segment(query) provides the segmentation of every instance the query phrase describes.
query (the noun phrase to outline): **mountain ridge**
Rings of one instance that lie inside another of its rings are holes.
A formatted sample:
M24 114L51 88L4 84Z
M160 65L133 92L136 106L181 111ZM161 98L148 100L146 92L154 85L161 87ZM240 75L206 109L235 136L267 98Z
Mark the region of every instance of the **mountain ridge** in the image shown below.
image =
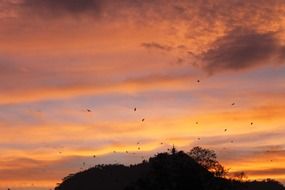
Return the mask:
M215 190L285 190L284 186L279 182L270 179L262 181L241 181L222 177L218 177L197 162L190 156L182 151L176 152L170 153L167 152L158 154L148 160L138 164L127 166L117 164L111 165L99 165L84 171L74 174L69 175L63 179L62 183L58 184L55 190L135 190Z

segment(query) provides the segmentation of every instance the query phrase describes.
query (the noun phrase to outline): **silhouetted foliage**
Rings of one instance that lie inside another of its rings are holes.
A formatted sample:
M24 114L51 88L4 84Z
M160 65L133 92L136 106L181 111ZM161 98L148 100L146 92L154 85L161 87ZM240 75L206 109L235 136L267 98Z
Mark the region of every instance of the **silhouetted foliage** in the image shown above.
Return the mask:
M173 155L177 153L177 150L173 144L173 146L171 150L171 154L173 154Z
M247 179L247 177L244 171L240 171L242 172L237 172L233 173L233 178L239 181L245 181L243 180Z
M99 165L82 172L70 175L64 178L62 183L57 186L55 190L192 190L190 189L197 190L285 190L285 188L280 183L273 180L267 180L259 182L255 181L251 182L248 181L244 182L232 179L228 179L220 177L216 177L213 173L209 172L206 167L200 164L187 154L182 151L178 151L174 148L168 153L160 153L146 161L136 165L127 166L119 165ZM212 163L216 157L211 153L203 152L208 156L205 157L213 160L208 163Z
M205 184L209 183L213 179L213 175L193 160L193 159L183 152L176 152L172 151L171 154L165 153L158 154L157 156L149 160L150 169L146 176L144 176L135 183L127 188L129 190L161 190L165 189L172 190L193 189L200 190L205 189Z
M192 148L190 152L188 154L197 162L202 166L212 173L216 176L218 177L222 177L226 176L227 172L221 164L217 161L217 157L215 152L212 150L207 149L197 146L193 148Z

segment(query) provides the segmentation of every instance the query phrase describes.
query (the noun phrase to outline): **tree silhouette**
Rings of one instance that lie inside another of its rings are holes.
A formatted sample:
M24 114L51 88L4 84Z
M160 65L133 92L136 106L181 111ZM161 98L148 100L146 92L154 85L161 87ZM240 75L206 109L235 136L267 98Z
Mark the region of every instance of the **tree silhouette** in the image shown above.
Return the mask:
M170 154L174 154L173 155L177 153L177 150L174 145L173 146L170 152L172 153Z
M190 189L201 190L206 190L205 186L214 180L214 176L185 153L181 151L177 151L174 146L169 153L161 153L149 159L149 163L150 169L147 175L142 177L135 183L127 187L126 190L186 190Z
M248 178L245 172L243 171L239 172L237 172L233 173L233 178L239 180L239 181L243 181L247 179Z
M191 157L202 166L208 170L208 171L212 172L215 176L219 177L223 177L227 175L228 171L217 161L217 157L215 152L213 150L207 149L197 146L193 148L192 148L190 152L188 153L190 157Z

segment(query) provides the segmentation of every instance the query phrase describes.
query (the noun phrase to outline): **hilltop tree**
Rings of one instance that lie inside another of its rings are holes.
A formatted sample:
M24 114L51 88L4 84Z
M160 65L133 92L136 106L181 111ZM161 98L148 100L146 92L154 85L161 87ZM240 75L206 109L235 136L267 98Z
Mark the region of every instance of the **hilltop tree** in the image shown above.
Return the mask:
M239 172L237 172L233 173L233 178L237 180L242 181L246 180L248 178L245 172L243 171Z
M173 144L173 146L171 150L169 150L172 155L176 154L177 152L177 150Z
M228 172L217 160L217 158L216 153L212 150L207 149L197 146L193 148L192 148L190 152L187 154L191 157L202 166L212 173L216 176L218 177L222 177L226 176Z

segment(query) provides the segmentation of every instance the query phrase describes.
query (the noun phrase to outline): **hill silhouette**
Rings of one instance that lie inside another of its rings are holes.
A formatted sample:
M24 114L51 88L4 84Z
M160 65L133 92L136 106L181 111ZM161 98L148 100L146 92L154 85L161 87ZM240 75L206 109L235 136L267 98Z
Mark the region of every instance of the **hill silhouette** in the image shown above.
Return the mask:
M278 182L273 180L255 181L248 181L244 182L236 180L218 177L204 167L187 154L182 151L177 152L173 147L172 153L160 153L146 161L139 164L129 166L117 165L99 165L84 171L74 174L72 174L64 178L62 183L57 186L54 190L192 190L190 189L197 190L285 190L284 186Z

